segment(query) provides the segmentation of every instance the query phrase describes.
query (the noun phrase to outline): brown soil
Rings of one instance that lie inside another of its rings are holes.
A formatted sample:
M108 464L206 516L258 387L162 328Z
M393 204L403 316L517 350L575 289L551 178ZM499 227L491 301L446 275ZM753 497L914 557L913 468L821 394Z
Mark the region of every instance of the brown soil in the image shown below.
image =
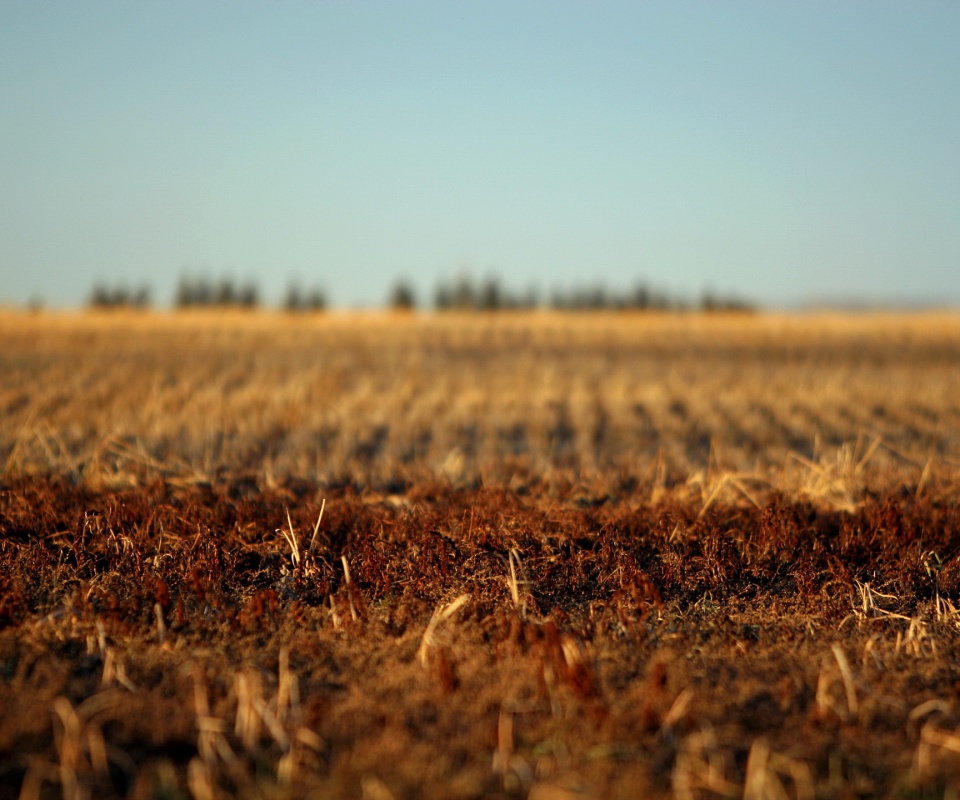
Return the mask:
M907 490L867 499L851 512L775 496L763 508L676 500L637 501L627 486L597 494L561 481L515 483L508 489L420 481L392 495L302 481L227 480L182 487L161 479L130 490L100 489L53 475L7 478L0 501L0 795L30 797L304 797L429 798L781 797L939 796L960 777L960 612L960 507L943 497L920 500Z

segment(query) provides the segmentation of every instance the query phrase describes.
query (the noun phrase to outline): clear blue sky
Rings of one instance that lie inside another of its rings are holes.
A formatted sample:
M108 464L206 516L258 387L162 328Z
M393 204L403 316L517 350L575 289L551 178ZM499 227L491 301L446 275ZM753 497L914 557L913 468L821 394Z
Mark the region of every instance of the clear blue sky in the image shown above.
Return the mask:
M638 281L693 298L707 287L782 306L817 299L960 303L960 3L868 0L780 2L346 2L3 2L0 6L0 305L40 298L51 306L82 305L95 281L152 285L156 303L168 303L180 273L256 279L266 301L278 301L291 278L324 286L335 305L380 305L398 276L408 276L426 300L439 279L496 274L511 288L547 291L602 281L610 288L629 288Z

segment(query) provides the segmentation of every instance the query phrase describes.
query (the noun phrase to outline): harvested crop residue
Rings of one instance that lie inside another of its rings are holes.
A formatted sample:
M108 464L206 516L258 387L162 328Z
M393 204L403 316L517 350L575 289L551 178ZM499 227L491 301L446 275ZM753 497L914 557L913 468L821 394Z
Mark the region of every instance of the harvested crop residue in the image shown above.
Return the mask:
M776 497L764 505L634 500L629 495L591 496L557 484L484 489L423 482L389 495L289 480L269 487L241 480L180 487L161 480L129 490L96 489L55 477L23 477L6 481L0 500L0 795L29 797L289 797L442 798L765 797L938 796L960 777L960 509L952 502L900 493L870 499L851 511Z

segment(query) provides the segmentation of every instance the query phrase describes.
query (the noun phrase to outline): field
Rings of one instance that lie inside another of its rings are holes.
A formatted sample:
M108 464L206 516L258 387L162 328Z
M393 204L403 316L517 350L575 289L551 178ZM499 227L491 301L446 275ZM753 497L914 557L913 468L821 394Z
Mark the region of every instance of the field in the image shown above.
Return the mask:
M328 314L296 316L254 312L31 314L0 313L0 795L32 798L496 798L721 797L740 798L957 797L960 760L960 316L948 314Z

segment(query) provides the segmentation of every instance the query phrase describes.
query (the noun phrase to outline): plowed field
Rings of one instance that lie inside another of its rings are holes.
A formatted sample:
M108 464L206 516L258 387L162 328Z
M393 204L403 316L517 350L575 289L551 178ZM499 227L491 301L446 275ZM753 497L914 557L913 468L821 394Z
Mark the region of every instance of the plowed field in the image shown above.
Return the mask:
M960 782L960 320L950 315L768 316L499 316L33 315L6 313L0 324L0 797L594 798L621 797L944 797Z

